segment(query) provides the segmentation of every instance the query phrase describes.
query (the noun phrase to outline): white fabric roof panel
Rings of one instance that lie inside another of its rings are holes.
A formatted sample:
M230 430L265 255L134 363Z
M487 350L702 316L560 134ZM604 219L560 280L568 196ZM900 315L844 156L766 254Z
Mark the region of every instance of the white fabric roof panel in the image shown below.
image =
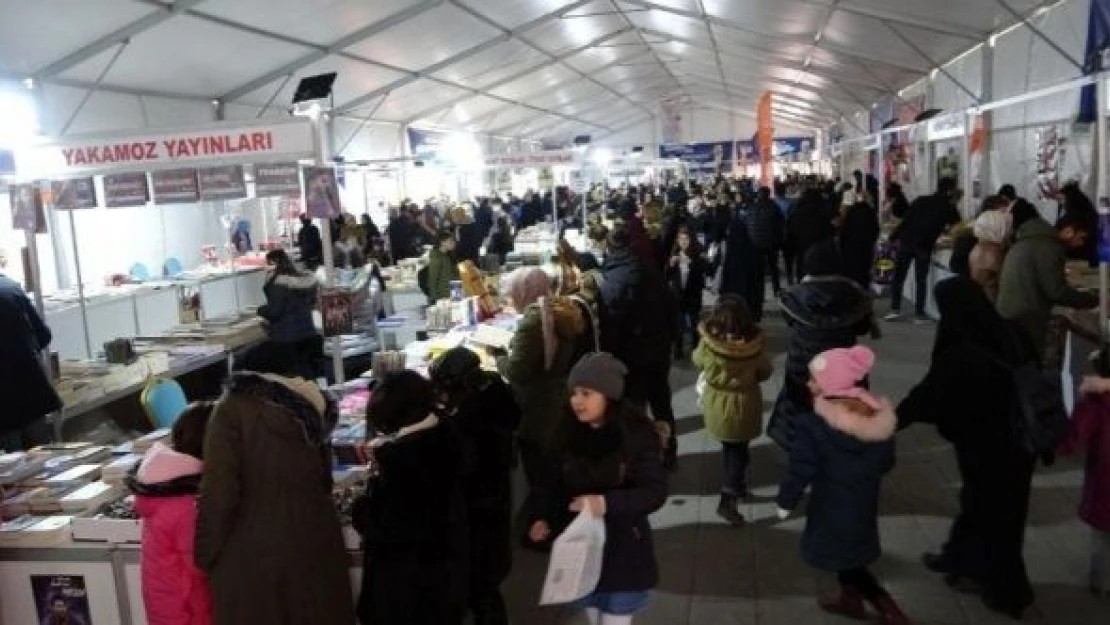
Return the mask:
M285 108L300 78L336 70L335 101L350 114L366 114L389 94L373 117L393 121L421 120L460 128L501 126L520 121L529 138L542 138L546 128L579 126L581 132L597 132L586 123L605 121L607 112L593 110L593 102L611 102L629 120L654 109L660 99L712 92L714 103L750 109L748 101L770 88L783 105L814 106L829 116L860 107L907 86L1016 19L996 0L499 0L0 0L0 78L34 77L72 87L92 88L125 40L130 40L98 87L126 95L166 95L260 105L273 98L275 108ZM1048 0L1006 0L1017 11L1027 16ZM1066 74L1075 72L1061 59ZM963 101L955 91L949 99Z
M328 45L368 24L379 21L403 10L419 4L417 0L207 0L196 8L207 13L267 30L296 37L323 45Z
M105 78L114 84L202 96L223 93L241 83L244 76L255 76L271 69L273 65L287 63L304 55L304 49L253 34L231 32L226 28L188 16L177 16L133 37ZM94 81L114 55L115 46L61 74L62 78ZM188 52L166 53L171 50Z
M96 2L74 2L70 0L37 0L31 1L3 0L0 6L0 71L19 73L33 72L107 32L113 31L145 15L151 9L127 0L100 0Z
M445 4L421 14L349 48L350 52L413 71L417 71L501 34L451 4Z

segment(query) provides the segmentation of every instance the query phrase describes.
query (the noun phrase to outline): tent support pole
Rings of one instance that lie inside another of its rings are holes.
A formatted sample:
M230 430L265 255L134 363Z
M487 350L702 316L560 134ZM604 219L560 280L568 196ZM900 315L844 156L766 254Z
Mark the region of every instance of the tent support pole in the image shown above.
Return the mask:
M1108 154L1107 133L1108 129L1107 110L1107 89L1110 84L1107 73L1103 72L1098 75L1096 91L1097 127L1097 181L1098 211L1100 218L1100 230L1110 216L1110 191L1107 180L1108 168ZM1099 283L1100 304L1099 309L1099 321L1100 333L1105 342L1110 332L1108 325L1108 279L1110 279L1110 265L1105 258L1100 258L1099 269L1100 278Z

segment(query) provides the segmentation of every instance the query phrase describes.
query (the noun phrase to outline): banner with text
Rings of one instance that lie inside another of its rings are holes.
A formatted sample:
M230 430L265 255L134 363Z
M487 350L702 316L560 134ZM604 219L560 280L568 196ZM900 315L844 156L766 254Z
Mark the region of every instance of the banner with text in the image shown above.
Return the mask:
M212 201L242 199L247 197L247 192L243 168L237 165L208 168L198 170L198 175L200 191L200 197L202 201Z
M734 153L736 146L732 141L667 145L660 145L659 150L659 158L664 159L677 159L683 162L692 173L716 173L726 170L730 170L735 159Z
M416 160L428 162L435 162L439 160L441 149L451 134L444 132L406 128L412 157Z
M68 210L94 208L98 205L94 181L92 177L50 181L54 208L61 210Z
M299 197L301 192L301 181L299 165L295 162L277 163L263 165L254 166L255 197Z
M49 174L76 175L105 174L137 169L156 170L185 165L250 163L311 158L314 152L312 127L308 121L297 121L244 126L225 126L202 129L123 136L117 135L92 135L42 142L18 153L23 174L32 176Z
M105 203L106 207L113 208L143 206L150 200L150 191L148 179L146 173L126 173L103 176Z
M153 189L153 197L155 205L195 203L199 200L199 188L196 169L179 169L165 171L153 172L151 176Z
M558 150L539 152L489 156L485 157L485 166L491 168L549 167L556 165L573 165L576 161L576 153L571 150Z

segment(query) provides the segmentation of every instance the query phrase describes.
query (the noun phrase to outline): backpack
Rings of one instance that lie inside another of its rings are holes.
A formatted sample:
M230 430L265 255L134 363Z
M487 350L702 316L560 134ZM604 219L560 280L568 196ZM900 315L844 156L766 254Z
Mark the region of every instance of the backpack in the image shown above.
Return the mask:
M1018 414L1014 423L1016 439L1023 449L1034 455L1051 456L1067 435L1070 425L1058 372L1044 371L1035 362L1031 361L1016 367L1001 362L1010 372L1014 386L1014 398L1017 404Z
M417 283L420 290L424 295L430 297L429 274L428 266L424 265L417 273Z

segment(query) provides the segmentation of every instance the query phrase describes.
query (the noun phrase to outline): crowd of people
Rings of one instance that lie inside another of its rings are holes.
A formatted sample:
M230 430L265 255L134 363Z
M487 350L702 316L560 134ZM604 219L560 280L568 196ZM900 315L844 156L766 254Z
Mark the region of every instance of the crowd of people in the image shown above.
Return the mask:
M586 223L594 252L559 251L570 273L553 276L537 266L520 268L506 276L503 295L521 317L507 351L492 351L498 372L483 371L478 356L464 347L450 350L433 362L428 379L410 371L387 376L374 389L366 414L373 478L352 513L366 553L360 593L351 595L339 518L331 500L329 435L337 420L333 401L296 368L309 329L293 321L279 325L286 354L233 375L219 402L193 405L173 428L173 448L154 447L130 482L144 519L144 598L150 623L299 623L433 624L509 622L500 587L512 570L512 544L545 552L577 513L604 519L607 540L597 587L577 604L596 625L624 625L646 606L659 577L649 517L667 501L668 475L679 463L669 375L673 362L687 358L701 373L697 385L706 431L722 444L722 480L717 512L728 525L743 525L751 442L766 433L789 458L776 499L779 519L795 514L809 490L800 555L812 567L836 574L841 589L818 603L831 613L899 625L911 622L869 569L882 553L878 517L882 480L895 464L897 429L931 423L954 448L961 476L960 509L943 549L922 559L952 587L979 594L988 607L1018 619L1035 598L1021 554L1033 471L1057 453L1088 453L1081 518L1095 529L1090 584L1096 594L1110 589L1110 352L1083 386L1075 418L1048 440L1030 434L1030 410L1045 415L1032 390L1054 372L1049 328L1054 307L1092 308L1098 297L1069 287L1064 266L1069 256L1091 260L1092 208L1072 190L1055 225L1007 186L986 200L968 227L957 227L960 193L951 180L941 180L936 193L910 201L892 184L879 207L876 180L860 175L851 182L795 177L761 189L745 178L590 194L591 212L616 218L612 228ZM941 233L953 235L952 277L936 285L934 300L941 314L927 374L901 402L872 393L868 378L881 363L860 337L882 338L871 285L881 222L899 220L890 237L897 246L889 322L899 321L903 280L915 264L917 317L924 322L927 271ZM502 234L509 250L513 229L539 218L533 196L518 205L479 201L472 215L398 209L370 252L403 259L421 239L431 245L436 277ZM762 385L774 372L762 322L773 300L790 330L782 386L764 426ZM285 258L275 254L264 317L303 305L313 284ZM17 310L29 320L31 340L48 341L17 292L3 283L0 311ZM527 486L518 511L510 509L510 477L518 456ZM555 216L568 226L577 218L570 208ZM259 602L260 588L277 591Z

